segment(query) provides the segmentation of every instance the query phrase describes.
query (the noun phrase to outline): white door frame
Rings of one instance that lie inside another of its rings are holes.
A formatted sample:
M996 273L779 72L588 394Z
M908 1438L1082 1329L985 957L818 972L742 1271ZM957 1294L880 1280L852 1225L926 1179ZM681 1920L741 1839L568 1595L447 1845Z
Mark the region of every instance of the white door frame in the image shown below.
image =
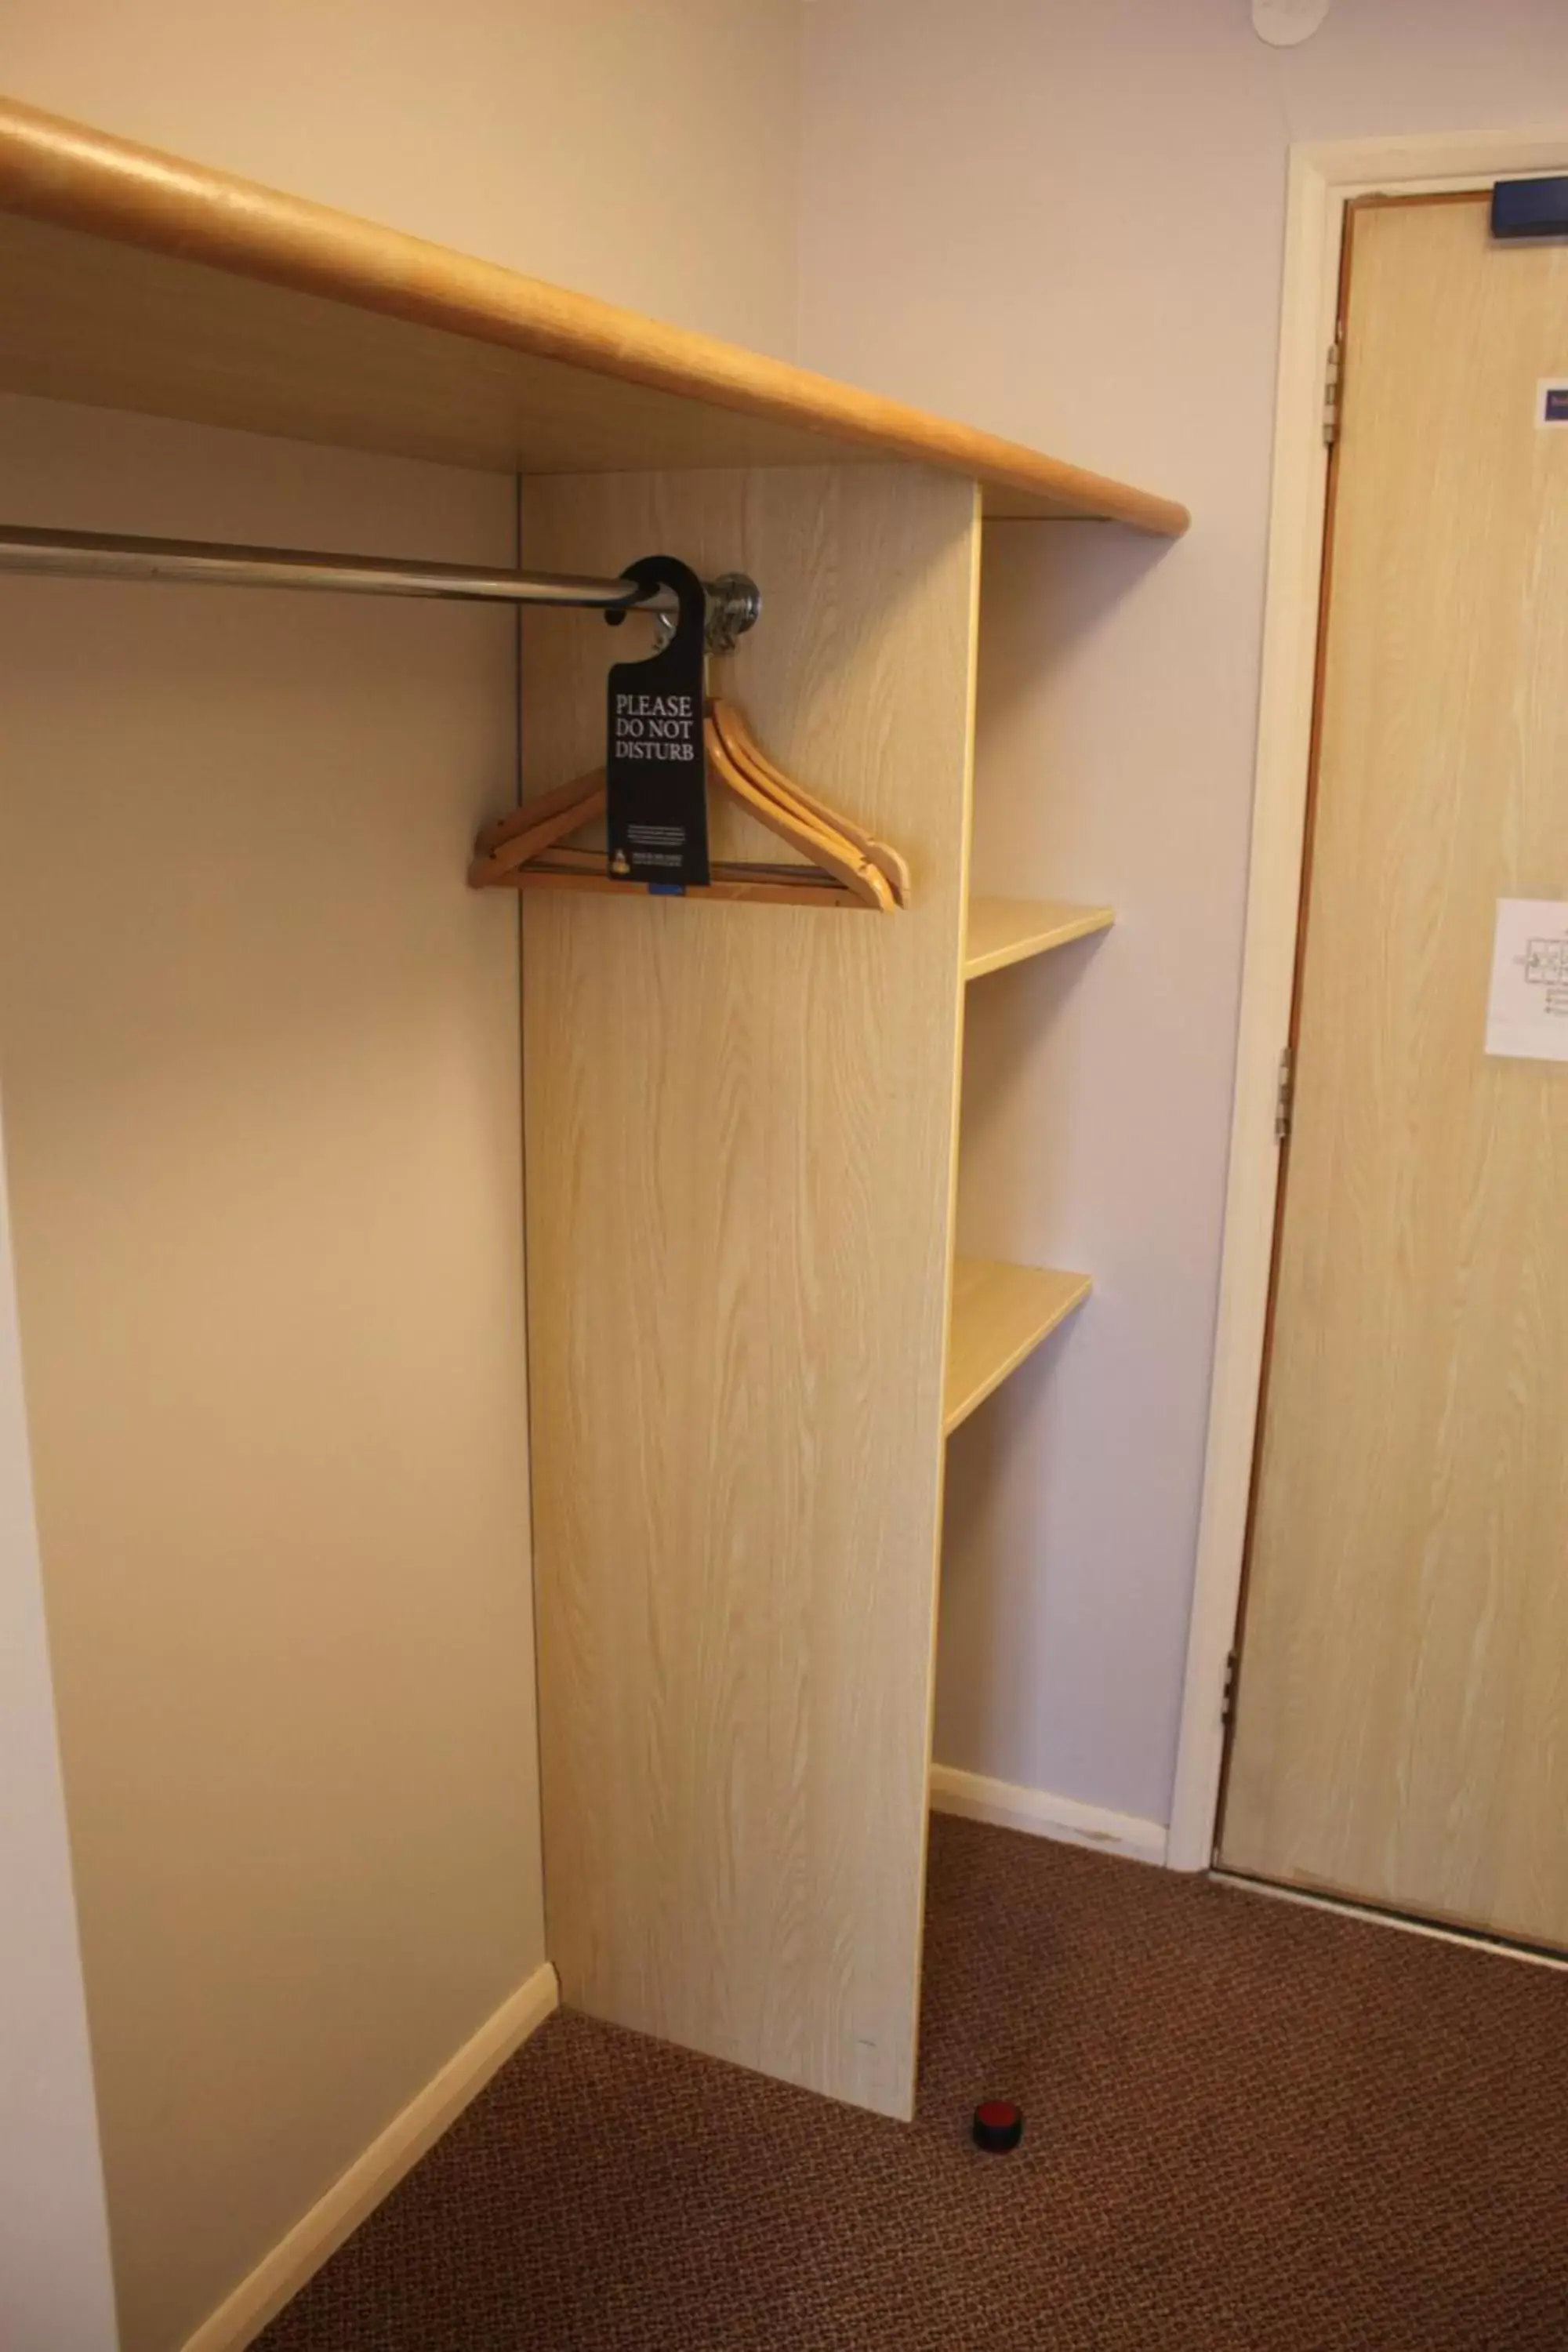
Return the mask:
M1275 446L1252 835L1230 1156L1203 1499L1167 1861L1173 1869L1206 1870L1213 1858L1224 1741L1223 1706L1227 1662L1236 1636L1270 1276L1279 1160L1274 1128L1279 1055L1289 1035L1302 865L1328 470L1322 425L1327 356L1334 339L1345 205L1372 193L1407 194L1488 186L1498 177L1568 172L1567 128L1298 145L1290 149Z

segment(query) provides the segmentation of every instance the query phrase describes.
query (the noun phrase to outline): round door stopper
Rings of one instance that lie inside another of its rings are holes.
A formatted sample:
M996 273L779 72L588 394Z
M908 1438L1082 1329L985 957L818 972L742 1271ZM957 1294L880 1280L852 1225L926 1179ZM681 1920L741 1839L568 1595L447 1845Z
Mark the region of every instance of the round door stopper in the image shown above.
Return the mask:
M972 2136L977 2147L989 2153L1008 2153L1017 2147L1023 2135L1024 2120L1022 2110L1014 2103L1004 2100L986 2100L975 2107L972 2126Z

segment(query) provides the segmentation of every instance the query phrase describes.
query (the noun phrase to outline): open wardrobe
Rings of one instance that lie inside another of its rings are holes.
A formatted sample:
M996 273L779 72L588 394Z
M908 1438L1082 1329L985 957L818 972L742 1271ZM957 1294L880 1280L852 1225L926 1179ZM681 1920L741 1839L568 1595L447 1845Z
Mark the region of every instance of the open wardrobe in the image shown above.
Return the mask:
M1553 1254L1568 1000L1568 136L1452 131L1478 88L1514 118L1568 77L1536 0L1455 0L1415 55L1397 0L1119 0L1102 10L943 0L338 0L0 1L0 2352L1558 2352L1568 2300L1555 2115L1568 2093L1559 1580L1568 1302Z
M16 687L4 880L7 1147L40 1529L66 1562L50 1612L91 2000L142 1999L110 1947L179 1991L175 2043L199 2072L230 2034L237 2098L260 2098L295 2011L291 1969L326 1969L323 2008L404 2000L352 1951L318 1951L316 1902L362 1933L414 1940L419 1990L382 2021L437 2056L489 1978L498 2053L562 1993L578 2010L900 2118L913 2111L943 1454L948 1434L1090 1294L1090 1273L953 1257L965 992L1111 923L1110 907L970 893L982 547L991 520L1088 518L1159 540L1186 527L1181 506L954 425L11 105L0 118L4 377L30 394L9 449L0 576ZM181 1916L125 1887L124 1805L174 1809L203 1781L181 1841L225 1916L209 1962ZM161 2051L107 2024L99 2089L113 2193L142 2217L152 2268L170 2185L131 2143ZM620 791L637 842L670 815L634 758L672 744L699 775L701 879L605 852ZM173 615L213 684L213 706L138 708ZM87 465L51 403L113 409ZM168 419L208 427L196 482L172 469ZM284 2150L258 2156L251 2191L287 2216ZM210 2266L240 2216L219 2168ZM538 1812L531 1721L537 1610Z

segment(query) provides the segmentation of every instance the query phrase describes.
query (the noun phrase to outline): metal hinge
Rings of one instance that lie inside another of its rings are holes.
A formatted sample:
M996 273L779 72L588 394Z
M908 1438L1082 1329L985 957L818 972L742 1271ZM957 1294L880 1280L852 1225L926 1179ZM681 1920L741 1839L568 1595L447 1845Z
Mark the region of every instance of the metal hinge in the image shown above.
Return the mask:
M1221 1710L1221 1726L1228 1726L1233 1717L1235 1704L1237 1679L1239 1660L1237 1651L1234 1649L1228 1654L1226 1663Z
M1282 1143L1289 1139L1291 1131L1295 1086L1295 1057L1291 1047L1288 1045L1280 1053L1278 1075L1274 1129L1277 1141Z
M1343 336L1342 328L1329 351L1326 372L1322 424L1325 446L1332 449L1339 437L1343 354Z

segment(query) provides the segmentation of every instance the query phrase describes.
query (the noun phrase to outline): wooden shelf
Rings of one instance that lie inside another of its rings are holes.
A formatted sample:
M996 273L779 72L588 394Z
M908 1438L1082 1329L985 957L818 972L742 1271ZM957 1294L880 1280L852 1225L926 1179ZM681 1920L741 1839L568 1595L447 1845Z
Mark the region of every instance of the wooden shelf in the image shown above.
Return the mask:
M1011 442L287 194L0 99L0 388L484 468L542 475L820 464L898 457L979 482L988 515L1092 517L1175 538L1190 521L1184 506Z
M1089 1276L960 1257L954 1264L944 1394L943 1435L951 1434L1089 1295L1093 1285Z
M1111 907L973 896L968 906L964 976L966 982L1110 928L1115 919Z

